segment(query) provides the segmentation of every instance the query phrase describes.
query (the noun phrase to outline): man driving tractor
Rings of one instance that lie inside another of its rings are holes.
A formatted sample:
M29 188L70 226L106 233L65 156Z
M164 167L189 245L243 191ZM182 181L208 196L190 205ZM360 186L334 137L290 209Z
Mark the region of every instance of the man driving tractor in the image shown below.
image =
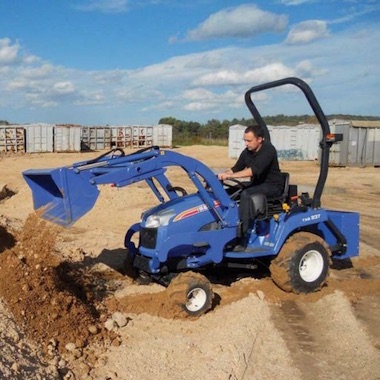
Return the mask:
M249 228L249 225L252 219L252 208L250 199L253 194L261 193L268 197L273 196L278 196L282 193L283 187L283 178L280 171L277 155L277 151L270 141L264 138L264 133L261 127L257 125L253 125L246 128L244 132L244 140L246 148L243 150L234 166L230 169L217 175L220 180L226 180L230 178L236 179L251 178L249 182L243 182L244 189L241 193L240 197L239 214L241 222L241 240L240 245L235 248L235 250L244 250L246 243L246 234Z

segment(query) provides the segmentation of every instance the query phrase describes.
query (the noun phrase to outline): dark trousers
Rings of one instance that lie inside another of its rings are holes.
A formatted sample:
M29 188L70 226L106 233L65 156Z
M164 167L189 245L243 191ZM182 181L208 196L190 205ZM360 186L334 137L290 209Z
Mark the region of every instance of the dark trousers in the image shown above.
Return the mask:
M281 195L282 189L279 187L264 183L259 185L249 187L243 190L240 196L239 215L240 219L242 223L241 228L243 239L248 230L252 219L252 213L251 196L254 194L261 193L265 195L266 197L277 196Z

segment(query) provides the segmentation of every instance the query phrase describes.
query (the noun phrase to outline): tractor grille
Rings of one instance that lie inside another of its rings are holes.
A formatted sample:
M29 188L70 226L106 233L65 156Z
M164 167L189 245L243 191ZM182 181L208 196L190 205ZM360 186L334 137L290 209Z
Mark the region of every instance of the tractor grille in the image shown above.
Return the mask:
M140 246L151 249L153 249L156 247L157 235L157 229L155 228L142 228L140 231Z

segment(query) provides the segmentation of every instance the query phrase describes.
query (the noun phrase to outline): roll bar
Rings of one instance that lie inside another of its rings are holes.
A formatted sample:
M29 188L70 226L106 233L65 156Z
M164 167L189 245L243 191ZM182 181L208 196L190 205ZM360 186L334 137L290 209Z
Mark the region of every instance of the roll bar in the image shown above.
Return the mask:
M330 128L328 121L313 92L307 83L300 79L295 77L290 77L254 86L245 93L245 102L253 117L260 127L263 129L265 138L270 141L270 135L267 126L254 103L251 96L253 93L289 84L296 86L301 89L319 122L322 129L322 139L320 142L320 147L322 151L320 166L320 172L314 193L311 205L312 208L319 208L321 205L321 197L328 173L329 153L332 144L338 141L342 141L342 135L332 135L330 132Z

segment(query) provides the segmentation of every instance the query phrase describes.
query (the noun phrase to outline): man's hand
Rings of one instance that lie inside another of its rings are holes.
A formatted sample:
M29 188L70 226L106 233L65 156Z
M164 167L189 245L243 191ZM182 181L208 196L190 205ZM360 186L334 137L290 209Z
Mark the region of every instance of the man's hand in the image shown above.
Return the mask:
M225 180L231 177L232 176L232 172L228 172L230 171L226 172L220 173L218 175L218 179L223 181L224 180Z

